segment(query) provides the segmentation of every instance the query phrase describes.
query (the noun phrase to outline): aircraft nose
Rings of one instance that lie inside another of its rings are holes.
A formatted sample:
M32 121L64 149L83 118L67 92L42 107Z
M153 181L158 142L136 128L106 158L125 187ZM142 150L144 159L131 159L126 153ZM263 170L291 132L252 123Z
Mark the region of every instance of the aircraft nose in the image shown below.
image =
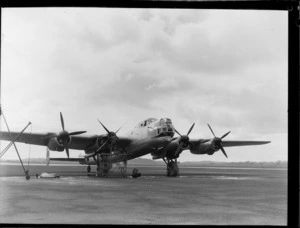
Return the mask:
M165 137L160 137L159 139L164 142L170 142L172 139L172 137L168 136L163 136Z

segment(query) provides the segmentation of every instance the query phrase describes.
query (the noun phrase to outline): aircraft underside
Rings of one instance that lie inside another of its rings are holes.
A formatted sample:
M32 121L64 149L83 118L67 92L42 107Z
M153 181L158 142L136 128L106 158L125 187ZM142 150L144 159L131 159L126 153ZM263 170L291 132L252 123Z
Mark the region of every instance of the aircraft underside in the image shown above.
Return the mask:
M110 156L109 154L97 154L94 158L97 167L96 170L96 176L99 177L109 177L109 171L113 168L113 164L116 164L123 178L128 176L127 169L127 160L117 160L113 161ZM165 162L166 166L166 176L171 177L175 177L179 176L179 169L177 159L172 159L164 157L163 160ZM141 175L139 171L137 169L133 169L132 176L133 177L137 177ZM88 165L87 170L88 174L91 170L91 169L90 165Z

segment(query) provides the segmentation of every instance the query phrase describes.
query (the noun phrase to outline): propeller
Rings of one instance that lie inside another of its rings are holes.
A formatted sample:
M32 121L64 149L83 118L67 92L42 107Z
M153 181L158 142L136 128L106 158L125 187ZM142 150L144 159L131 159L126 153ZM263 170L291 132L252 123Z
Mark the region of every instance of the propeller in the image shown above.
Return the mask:
M64 125L64 121L62 113L60 111L60 115L61 123L63 131L59 133L59 136L57 137L58 141L59 141L64 145L68 159L69 157L69 150L68 145L70 141L71 137L69 136L72 136L82 134L87 132L85 131L80 131L72 132L70 133L66 131Z
M49 149L50 148L46 147L46 165L49 166L50 162L50 154Z
M65 130L65 128L63 116L61 112L60 113L60 117L62 129L62 131L57 134L53 134L42 138L51 138L56 137L58 142L64 146L66 151L67 156L69 159L69 150L68 145L70 141L71 137L69 136L72 136L82 134L87 132L85 131L77 131L69 133L69 132Z
M207 124L214 137L213 142L217 149L221 149L221 150L226 157L227 159L228 157L223 147L222 143L222 139L226 137L231 131L230 131L226 133L220 138L215 136L215 135L212 129L209 124Z
M189 136L188 136L192 130L195 124L196 123L193 123L186 135L181 135L173 126L174 131L180 136L179 143L177 150L175 152L174 156L176 157L180 151L183 147L187 147L189 144Z
M100 151L110 140L111 144L110 149L110 153L111 153L115 145L116 144L122 148L125 153L127 153L126 149L119 143L118 144L119 137L118 139L117 134L119 131L124 125L124 123L116 132L110 131L108 130L102 122L98 119L99 124L100 123L107 133L108 139L101 145L102 146L98 148L96 152Z

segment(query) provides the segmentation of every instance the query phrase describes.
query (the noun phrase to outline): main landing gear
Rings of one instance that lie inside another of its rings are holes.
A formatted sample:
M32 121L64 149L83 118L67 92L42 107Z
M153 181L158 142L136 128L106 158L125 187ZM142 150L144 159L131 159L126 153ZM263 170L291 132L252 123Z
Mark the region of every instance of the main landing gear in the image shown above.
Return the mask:
M170 177L175 177L179 176L179 170L178 166L177 159L175 159L163 158L164 161L167 165L167 176Z
M123 166L119 163L117 163L117 165L122 176L122 177L127 178L127 160L124 160L123 162Z
M99 177L108 177L108 173L112 166L110 160L108 158L109 155L99 154L97 154L95 159L95 156L94 159L97 165L97 169L96 176ZM87 167L89 173L90 167L90 166Z
M112 168L112 164L110 154L106 154L102 153L103 154L97 154L96 157L93 157L97 165L96 176L97 177L106 177L110 176L108 174L109 172ZM117 161L117 166L122 176L122 177L127 178L127 160L123 160L123 165L118 162ZM90 172L90 164L87 168L87 171ZM140 175L137 171L137 176Z

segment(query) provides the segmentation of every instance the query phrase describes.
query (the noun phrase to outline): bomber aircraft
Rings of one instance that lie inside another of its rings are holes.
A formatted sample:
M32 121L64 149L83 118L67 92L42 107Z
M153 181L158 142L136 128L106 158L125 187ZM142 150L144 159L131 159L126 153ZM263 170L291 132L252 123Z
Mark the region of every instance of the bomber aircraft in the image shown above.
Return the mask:
M97 164L97 176L106 176L113 163L123 163L123 170L126 176L127 161L147 154L151 154L153 159L161 159L167 164L167 176L175 177L179 175L179 171L177 159L183 151L188 150L193 154L206 154L211 155L220 150L227 157L224 147L259 145L270 143L270 141L249 141L223 140L230 132L230 131L219 137L216 136L208 123L208 126L214 138L209 139L190 139L189 136L194 126L194 122L186 134L182 134L177 131L170 118L149 118L140 122L125 136L117 136L118 132L121 128L114 132L109 130L98 120L106 132L106 134L96 135L81 135L87 131L69 132L65 130L64 120L61 112L60 117L62 127L62 131L58 133L49 132L45 133L24 133L20 134L17 132L0 132L0 140L5 140L42 146L46 146L47 156L49 159L49 150L61 152L65 150L68 158L51 158L51 160L72 161L78 161L82 164L88 164L87 171L91 170L90 164ZM83 150L85 153L83 158L69 158L69 149L78 150ZM175 133L179 135L174 137Z

